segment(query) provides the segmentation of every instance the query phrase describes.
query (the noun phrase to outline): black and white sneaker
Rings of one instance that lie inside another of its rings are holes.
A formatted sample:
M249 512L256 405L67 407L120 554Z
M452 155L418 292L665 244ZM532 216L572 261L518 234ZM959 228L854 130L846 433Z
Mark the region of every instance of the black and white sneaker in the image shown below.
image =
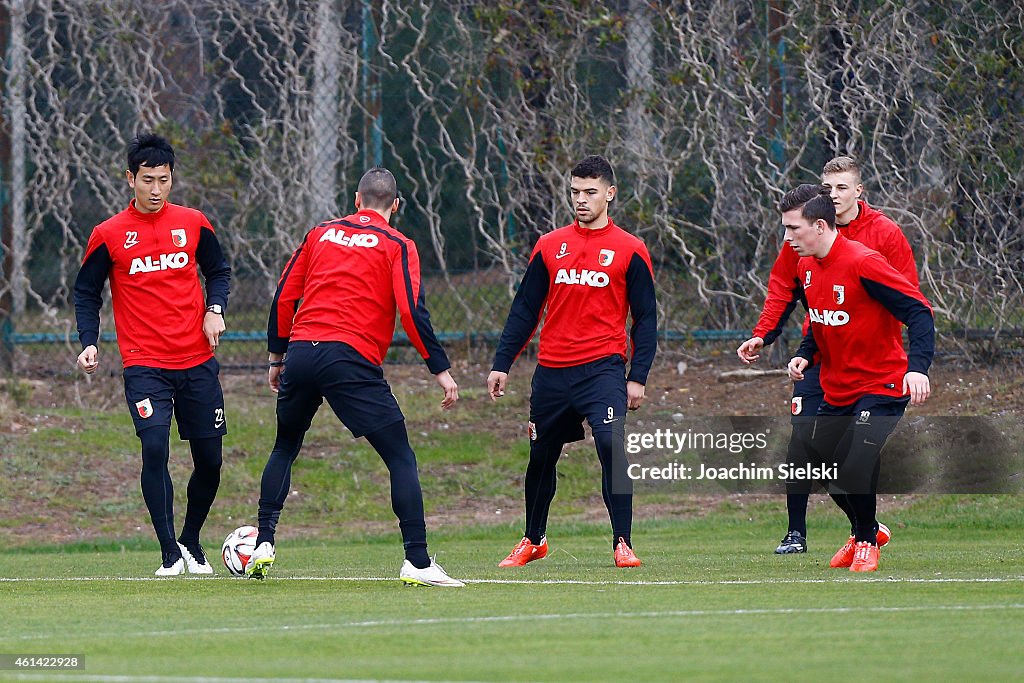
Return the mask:
M179 542L178 545L187 570L191 574L212 575L214 572L212 567L207 560L205 553L201 545L197 543L193 546L187 546Z
M803 553L807 552L806 537L798 531L790 530L775 550L775 554L788 554Z
M164 552L162 558L162 565L156 570L155 575L159 577L174 576L185 574L185 564L182 556L173 554L172 552Z

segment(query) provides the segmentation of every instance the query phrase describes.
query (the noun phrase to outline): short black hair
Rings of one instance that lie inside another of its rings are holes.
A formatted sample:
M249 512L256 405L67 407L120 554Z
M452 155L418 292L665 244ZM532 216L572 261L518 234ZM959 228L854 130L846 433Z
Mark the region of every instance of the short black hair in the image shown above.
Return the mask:
M371 209L387 209L398 196L397 182L392 172L382 166L377 166L368 170L360 179L357 189L361 199L361 207Z
M610 185L615 185L614 172L608 160L601 156L597 155L591 155L586 157L575 166L571 172L571 177L584 178L593 178L605 180Z
M820 219L825 220L830 228L834 228L836 223L836 216L835 207L830 196L830 192L828 188L820 184L802 184L784 195L778 206L780 212L786 212L802 207L801 216L812 221Z
M166 139L158 135L150 133L140 133L129 144L127 154L127 163L129 171L136 175L140 166L157 167L166 164L173 172L174 164L174 150Z

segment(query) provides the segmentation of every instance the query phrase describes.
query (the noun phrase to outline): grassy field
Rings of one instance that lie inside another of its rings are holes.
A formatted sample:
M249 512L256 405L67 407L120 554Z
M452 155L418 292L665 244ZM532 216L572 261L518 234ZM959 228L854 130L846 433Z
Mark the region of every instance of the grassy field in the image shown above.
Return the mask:
M55 674L1 671L0 680L185 681L269 680L648 681L695 680L827 680L842 672L879 681L934 680L1008 680L1020 677L1024 661L1018 641L1024 626L1024 580L1020 509L993 498L938 498L923 500L886 519L895 531L878 574L864 576L827 568L828 559L845 534L840 519L831 513L818 516L807 555L782 557L769 552L781 519L761 510L724 510L697 520L640 524L634 542L646 565L636 570L614 569L604 527L552 525L552 555L522 569L502 570L494 566L516 540L515 534L491 526L431 534L432 549L449 572L468 581L465 589L412 589L399 585L400 545L392 535L279 544L278 563L265 583L227 577L153 579L154 551L106 545L27 550L5 554L0 563L4 625L0 635L0 653L84 654L85 670ZM980 523L967 534L958 521L969 510Z
M0 541L15 546L150 534L140 489L138 446L117 377L105 377L86 386L42 382L11 384L0 395L0 475L9 485L0 497ZM400 367L402 378L392 384L406 416L411 440L418 459L428 515L471 523L506 520L495 512L502 509L518 519L522 472L529 450L525 427L527 381L522 378L502 403L494 405L485 397L481 379L462 377L461 401L453 412L439 410L441 391L423 367ZM387 470L364 439L354 440L326 406L319 411L293 470L293 484L282 523L295 533L315 536L327 524L342 524L350 534L393 527ZM224 376L229 435L224 440L224 467L215 510L209 524L210 538L222 538L228 531L255 518L260 478L275 437L274 396L266 387L264 375ZM583 516L600 506L599 469L591 445L579 444L572 448L587 457L568 456L561 462L560 513ZM175 487L175 510L181 513L185 504L185 483L191 470L187 444L179 440L172 425L170 468Z
M0 663L10 654L84 654L85 669L59 672L0 669L0 681L192 682L315 681L562 681L813 680L866 677L873 681L1021 679L1024 669L1019 640L1024 628L1024 497L1017 495L886 495L880 499L880 517L895 531L878 573L866 576L827 568L829 557L845 538L845 522L824 497L815 496L810 515L810 553L782 558L771 553L786 527L779 495L637 490L634 541L644 566L634 571L614 569L592 443L575 444L562 458L549 528L551 556L519 570L500 570L495 566L522 534L522 475L529 448L524 433L530 370L516 372L507 398L494 405L483 395L481 367L457 366L463 399L455 412L439 412L440 391L421 366L389 369L421 467L431 551L452 574L467 581L466 589L404 589L397 580L401 551L383 464L362 440L353 440L324 409L315 421L296 465L278 539L278 562L266 583L230 578L221 567L216 578L153 578L159 556L138 487L138 449L116 375L92 381L8 381L0 391L0 630ZM274 437L273 402L261 376L225 375L228 420L223 483L203 537L213 555L225 533L254 519L260 475ZM738 385L719 383L710 364L706 370L660 371L638 420L672 423L674 415L734 415L739 400L745 415L776 414L788 404L788 382L770 375ZM933 379L942 399L932 414L995 414L1013 422L1024 399L1024 381L1016 371L980 378L951 369ZM179 523L189 467L187 446L173 438L171 462Z

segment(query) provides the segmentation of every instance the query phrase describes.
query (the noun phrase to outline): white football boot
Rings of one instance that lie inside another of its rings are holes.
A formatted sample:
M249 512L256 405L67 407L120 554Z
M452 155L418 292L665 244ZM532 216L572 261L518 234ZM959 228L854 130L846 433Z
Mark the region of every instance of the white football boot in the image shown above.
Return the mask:
M179 542L178 546L181 552L187 570L189 574L210 575L214 574L213 568L207 560L205 553L201 546L198 548L200 555L195 556L189 551L187 547Z
M163 564L156 570L155 575L159 577L165 577L181 575L185 573L185 563L183 558L181 556L169 566Z
M275 560L275 548L273 544L265 541L257 546L254 551L245 567L245 574L248 578L261 580L265 579Z
M406 559L400 571L400 580L405 584L411 586L461 587L466 586L463 582L449 576L444 569L433 560L428 567L419 569Z

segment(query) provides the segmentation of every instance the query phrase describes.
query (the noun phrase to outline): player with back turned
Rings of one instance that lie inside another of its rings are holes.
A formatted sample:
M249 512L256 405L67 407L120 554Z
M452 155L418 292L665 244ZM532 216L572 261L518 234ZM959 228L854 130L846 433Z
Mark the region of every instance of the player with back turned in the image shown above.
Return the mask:
M859 163L849 156L838 156L827 162L822 169L822 183L835 207L837 231L845 237L861 243L878 252L912 284L918 285L918 277L911 247L899 226L887 216L860 199L864 189ZM748 364L758 361L763 347L772 343L778 338L790 314L804 298L802 284L797 275L798 254L787 244L783 244L769 276L767 296L752 337L741 344L736 351L740 360ZM792 431L788 447L788 461L792 464L805 462L815 416L824 396L819 379L817 365L813 365L793 387L791 406ZM812 481L786 481L788 522L787 533L774 551L778 554L804 553L807 549L806 513ZM891 532L883 523L879 525L879 543L882 547L888 542ZM809 323L805 319L804 332Z
M931 395L928 372L934 353L934 319L931 307L916 284L909 281L875 251L838 233L835 223L835 206L819 185L806 184L786 194L779 205L787 243L800 257L797 270L806 298L811 323L798 352L787 367L792 380L802 381L811 365L820 365L820 382L825 395L814 421L810 449L821 464L839 464L839 478L829 484L829 493L849 519L854 534L834 555L829 565L857 572L877 571L880 555L876 509L881 450L909 403L920 405ZM904 350L901 324L908 326L909 354Z
M644 242L613 223L607 209L617 193L612 168L602 156L588 156L571 171L570 195L577 219L573 223L539 237L509 313L487 381L489 395L494 401L504 394L509 370L543 319L536 368L532 383L529 424L530 456L525 478L525 535L499 567L521 566L548 555L546 531L549 508L556 492L556 466L564 444L584 438L583 419L590 424L602 470L602 493L612 526L613 562L620 567L636 567L642 564L631 547L632 489L624 447L626 410L636 410L644 400L646 380L656 352L657 315L652 264ZM627 347L631 342L632 354L628 376L626 372ZM626 315L631 314L633 323L627 340Z
M415 243L389 224L400 203L393 173L378 166L364 173L355 196L356 213L312 227L287 264L281 276L268 321L269 385L277 395L277 437L262 476L256 547L245 569L249 578L264 578L276 559L275 532L290 487L291 470L311 422L324 400L355 437L365 436L389 469L392 508L398 520L406 556L399 577L407 585L460 587L465 584L451 577L428 556L423 504L415 454L410 446L404 417L380 367L394 336L396 311L406 332L445 394L441 406L447 410L458 401L458 386L449 371L450 363L432 329L421 286L419 259Z
M127 208L94 228L73 290L79 336L83 348L77 365L91 375L99 365L98 339L104 283L109 279L115 326L122 360L125 395L142 451L141 489L162 550L162 563L155 573L159 576L214 573L200 543L200 533L219 488L223 437L226 432L223 397L219 376L219 365L213 353L223 332L231 273L211 224L200 211L169 203L175 157L169 142L157 135L140 135L128 146L126 178L135 195ZM194 470L187 487L188 504L180 536L175 539L172 484L168 469L170 420L174 414L181 439L189 441ZM205 277L205 297L196 266Z

